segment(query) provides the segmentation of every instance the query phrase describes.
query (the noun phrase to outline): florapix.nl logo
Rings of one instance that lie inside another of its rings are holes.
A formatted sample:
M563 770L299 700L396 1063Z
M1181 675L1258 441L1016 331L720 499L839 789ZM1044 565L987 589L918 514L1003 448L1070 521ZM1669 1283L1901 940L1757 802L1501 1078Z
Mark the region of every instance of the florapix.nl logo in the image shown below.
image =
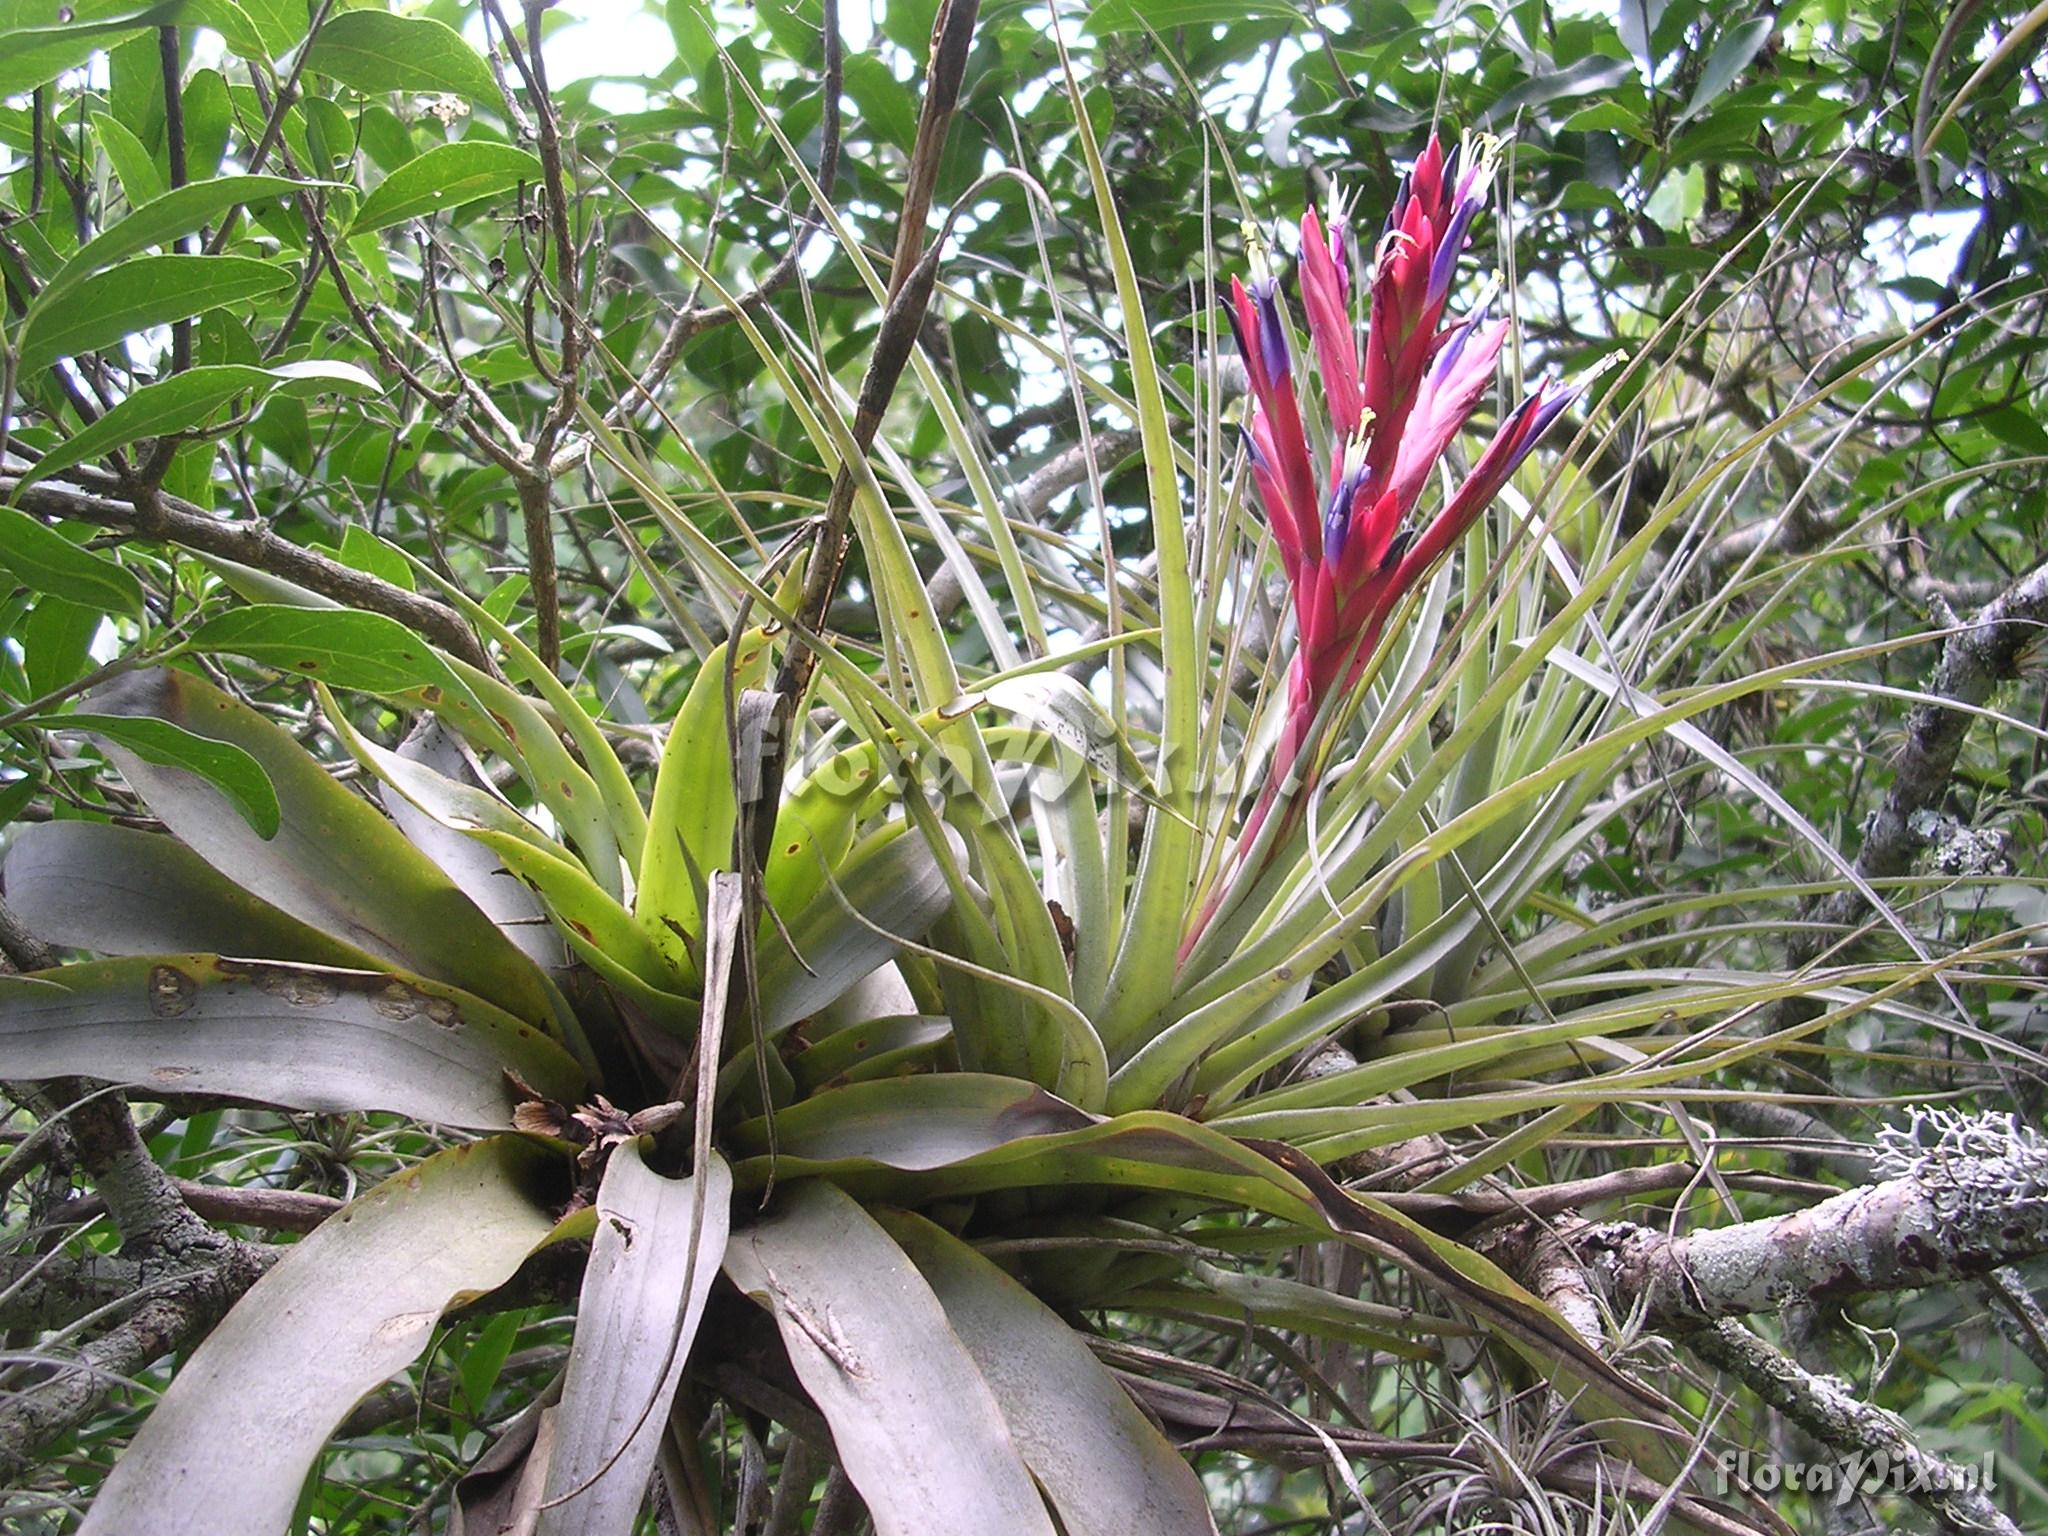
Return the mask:
M1764 1495L1784 1490L1804 1493L1842 1505L1856 1496L1935 1494L1963 1491L1995 1492L1995 1455L1987 1451L1978 1463L1957 1465L1928 1457L1898 1457L1880 1449L1830 1460L1801 1462L1754 1456L1749 1451L1723 1450L1715 1464L1716 1491L1724 1495L1741 1487Z

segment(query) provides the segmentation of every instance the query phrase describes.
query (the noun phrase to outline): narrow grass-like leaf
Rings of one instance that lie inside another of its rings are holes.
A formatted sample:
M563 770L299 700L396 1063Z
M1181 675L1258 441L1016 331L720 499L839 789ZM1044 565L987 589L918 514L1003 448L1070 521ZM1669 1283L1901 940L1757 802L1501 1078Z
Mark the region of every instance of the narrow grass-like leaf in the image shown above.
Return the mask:
M1161 732L1156 773L1162 810L1148 819L1137 873L1098 1028L1112 1057L1122 1057L1127 1039L1148 1024L1170 998L1178 964L1179 945L1188 920L1189 881L1194 857L1195 768L1201 741L1201 704L1208 671L1195 634L1195 600L1170 421L1146 322L1143 294L1097 139L1056 22L1053 34L1115 284L1146 466L1154 546L1157 553L1163 683Z

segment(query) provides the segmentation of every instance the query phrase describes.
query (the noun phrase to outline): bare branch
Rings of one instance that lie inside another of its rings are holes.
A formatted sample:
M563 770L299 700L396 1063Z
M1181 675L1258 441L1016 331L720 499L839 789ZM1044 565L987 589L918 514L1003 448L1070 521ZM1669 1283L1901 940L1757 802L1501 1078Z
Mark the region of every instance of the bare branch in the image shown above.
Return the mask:
M1723 1318L1775 1309L1786 1302L1912 1288L1982 1277L2004 1266L2048 1252L2048 1140L2007 1120L1949 1121L1923 1114L1944 1136L1922 1155L1912 1155L1898 1132L1888 1133L1878 1166L1885 1180L1791 1214L1675 1236L1627 1222L1585 1227L1572 1235L1573 1246L1605 1283L1618 1312L1640 1304L1649 1326L1681 1330Z
M1972 715L1928 702L1916 706L1906 719L1905 738L1884 803L1867 824L1855 867L1860 875L1873 879L1910 873L1914 859L1927 840L1919 825L1925 812L1933 811L1945 797ZM2048 563L2043 563L1977 612L1967 627L1949 636L1927 693L1968 706L1983 706L1997 686L2017 677L2021 659L2048 626ZM1843 890L1817 904L1814 914L1827 924L1848 928L1860 919L1864 904L1855 890Z
M460 615L447 605L343 564L290 541L257 521L225 521L189 502L160 492L132 499L113 477L79 466L65 472L79 486L48 480L21 491L15 505L37 515L89 522L138 537L172 543L258 569L351 607L368 609L396 619L451 654L488 669L488 658ZM19 471L0 472L0 501L16 496Z
M2020 1531L1963 1470L1923 1450L1896 1416L1854 1397L1837 1380L1812 1374L1738 1323L1725 1319L1686 1337L1687 1346L1702 1358L1736 1378L1826 1446L1861 1459L1859 1468L1878 1458L1903 1470L1897 1485L1938 1520L1940 1529L1955 1536L2020 1536Z

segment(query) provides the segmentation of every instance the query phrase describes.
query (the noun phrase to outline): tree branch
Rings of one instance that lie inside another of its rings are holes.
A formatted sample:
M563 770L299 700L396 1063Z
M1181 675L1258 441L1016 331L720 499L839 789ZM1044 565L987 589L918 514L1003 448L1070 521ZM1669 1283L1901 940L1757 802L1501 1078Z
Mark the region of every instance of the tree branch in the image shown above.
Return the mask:
M1900 1418L1855 1397L1835 1380L1813 1374L1736 1322L1723 1320L1686 1337L1687 1346L1704 1360L1731 1375L1826 1446L1854 1457L1859 1480L1872 1463L1903 1469L1896 1486L1935 1516L1942 1530L1955 1536L2020 1536L2019 1530L1962 1470L1920 1448Z
M297 545L256 521L223 521L191 503L162 493L134 500L109 477L80 465L64 472L79 486L44 480L20 492L17 507L38 515L89 522L137 537L167 542L253 567L351 607L364 608L395 618L438 646L472 664L489 668L488 658L460 615L448 606ZM0 502L16 495L19 471L0 473Z
M1908 716L1891 786L1881 807L1868 821L1856 862L1857 873L1872 879L1907 874L1927 838L1915 825L1921 813L1935 809L1945 795L1972 716L1928 701L1915 707ZM1978 612L1966 627L1950 635L1926 692L1968 706L1982 706L1999 684L2017 678L2020 659L2048 625L2048 563L2043 563ZM1816 903L1812 915L1835 927L1850 927L1862 918L1863 900L1854 890L1843 890ZM1820 939L1794 941L1795 957L1803 963L1819 951Z
M1774 1309L1789 1301L1915 1288L1977 1278L2048 1251L2048 1139L2005 1118L1970 1119L1923 1110L1916 1125L1936 1131L1933 1147L1922 1147L1901 1131L1884 1132L1877 1167L1884 1180L1791 1214L1675 1236L1626 1221L1586 1227L1573 1234L1573 1247L1605 1284L1618 1313L1640 1303L1649 1326L1682 1331L1721 1319Z

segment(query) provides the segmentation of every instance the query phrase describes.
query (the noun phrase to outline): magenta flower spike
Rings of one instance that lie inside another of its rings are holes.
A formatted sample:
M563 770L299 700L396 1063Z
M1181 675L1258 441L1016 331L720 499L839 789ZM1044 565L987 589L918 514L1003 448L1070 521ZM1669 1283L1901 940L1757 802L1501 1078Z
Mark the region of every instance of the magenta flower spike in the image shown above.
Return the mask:
M1392 610L1469 529L1576 391L1543 383L1508 414L1462 483L1436 513L1418 522L1417 509L1440 459L1492 382L1509 322L1490 317L1490 292L1466 319L1445 321L1457 265L1491 189L1496 141L1469 137L1446 154L1434 134L1399 189L1376 250L1361 354L1352 316L1348 226L1334 213L1327 231L1312 210L1303 215L1299 283L1331 447L1329 466L1319 475L1310 450L1281 297L1253 233L1253 283L1233 281L1230 316L1254 401L1245 437L1253 480L1290 584L1299 634L1288 682L1287 714L1264 790L1239 840L1234 874L1295 769L1326 702L1360 680ZM1223 894L1220 889L1187 941L1192 946Z

